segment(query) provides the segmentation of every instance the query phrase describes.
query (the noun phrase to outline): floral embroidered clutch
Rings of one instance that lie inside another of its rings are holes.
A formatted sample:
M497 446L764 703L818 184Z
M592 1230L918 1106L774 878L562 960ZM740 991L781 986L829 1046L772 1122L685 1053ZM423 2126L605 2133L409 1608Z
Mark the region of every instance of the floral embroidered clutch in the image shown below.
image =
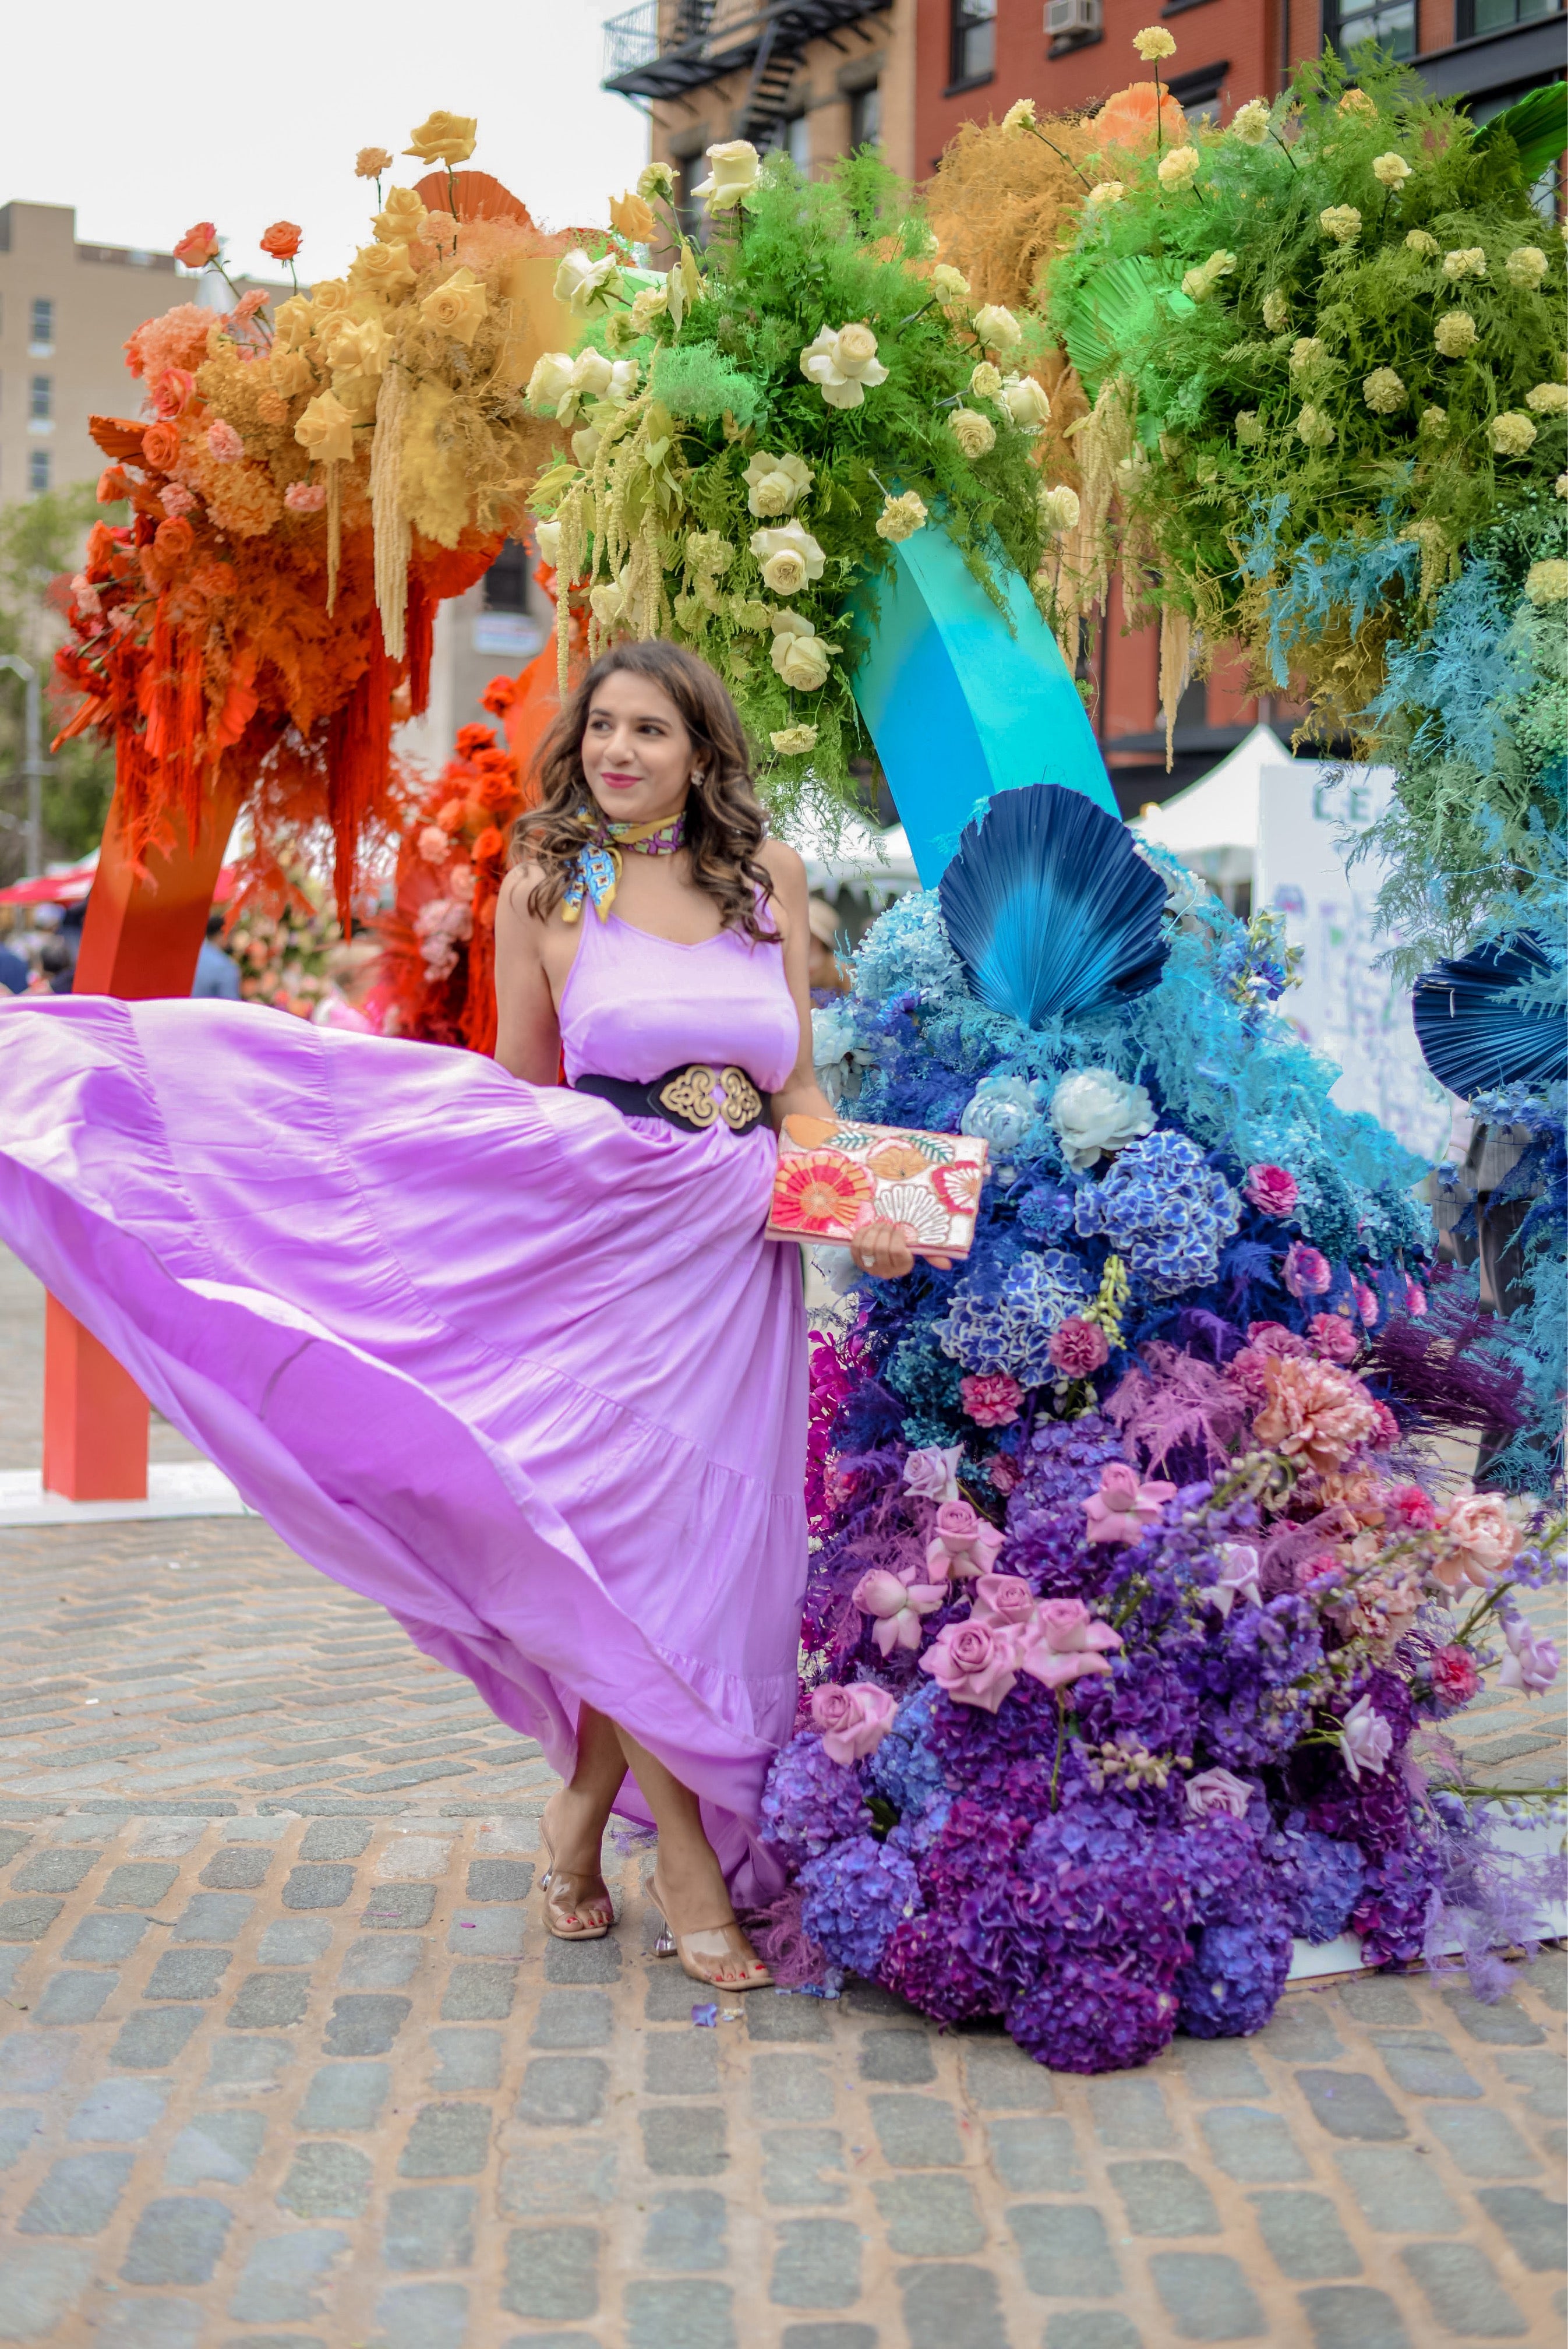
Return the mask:
M972 1247L978 1203L986 1169L987 1144L982 1138L792 1115L784 1120L767 1237L844 1245L866 1221L884 1220L902 1226L913 1254L963 1258Z

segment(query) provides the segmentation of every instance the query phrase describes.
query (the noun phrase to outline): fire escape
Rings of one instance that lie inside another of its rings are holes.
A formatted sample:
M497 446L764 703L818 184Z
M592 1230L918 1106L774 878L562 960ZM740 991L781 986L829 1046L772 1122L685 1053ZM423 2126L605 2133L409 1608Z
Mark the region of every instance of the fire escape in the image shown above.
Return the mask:
M748 77L732 134L763 150L779 142L793 83L808 42L820 37L843 48L843 35L852 30L868 38L863 21L885 11L892 0L775 0L743 16L724 7L721 0L676 0L660 32L658 0L642 0L642 5L606 23L604 88L635 99L680 101L723 77L745 71Z

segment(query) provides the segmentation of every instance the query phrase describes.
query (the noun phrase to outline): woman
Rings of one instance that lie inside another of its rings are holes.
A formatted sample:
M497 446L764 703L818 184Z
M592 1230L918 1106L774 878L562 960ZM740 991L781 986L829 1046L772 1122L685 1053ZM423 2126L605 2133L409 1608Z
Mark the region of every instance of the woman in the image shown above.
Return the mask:
M258 1017L249 1008L71 998L0 1011L0 1234L298 1552L391 1609L425 1650L469 1676L500 1719L538 1737L567 1784L545 1812L547 1922L559 1935L599 1936L612 1921L598 1852L611 1808L659 1827L653 1895L688 1974L730 1991L767 1982L730 1906L766 1899L783 1879L754 1836L767 1763L792 1726L805 1543L803 1331L798 1250L764 1240L779 1121L792 1110L832 1114L810 1072L806 883L799 857L765 837L738 717L713 672L676 647L649 643L606 655L572 697L542 756L543 803L527 818L497 914L498 1061ZM912 1258L894 1226L868 1225L855 1239L856 1262L881 1277L908 1272Z

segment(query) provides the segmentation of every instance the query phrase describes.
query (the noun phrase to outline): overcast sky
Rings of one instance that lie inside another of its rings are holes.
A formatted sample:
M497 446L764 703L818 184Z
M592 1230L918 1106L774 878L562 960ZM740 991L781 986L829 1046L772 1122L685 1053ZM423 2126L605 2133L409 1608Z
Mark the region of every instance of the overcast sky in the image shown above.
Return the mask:
M11 93L0 150L0 199L75 205L80 240L167 251L192 222L210 217L226 238L230 268L276 275L255 243L269 223L284 217L304 227L300 280L338 274L367 235L375 187L354 179L354 155L367 143L400 151L411 129L438 107L480 119L474 165L504 181L543 225L606 223L606 200L632 180L646 157L646 122L626 99L600 91L603 17L616 12L617 0L314 0L314 5L232 6L219 0L165 0L150 14L128 13L121 0L76 0L71 8L18 7L6 32L5 80ZM400 158L394 177L411 185L425 167Z

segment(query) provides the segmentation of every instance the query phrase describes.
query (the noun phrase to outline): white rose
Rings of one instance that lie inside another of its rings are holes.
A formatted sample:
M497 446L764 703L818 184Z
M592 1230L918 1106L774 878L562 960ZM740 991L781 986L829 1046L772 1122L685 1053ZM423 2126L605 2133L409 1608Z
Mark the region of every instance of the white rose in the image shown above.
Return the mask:
M756 190L760 177L760 160L755 146L742 140L711 145L706 151L706 159L711 167L709 178L693 190L694 195L706 202L710 212L733 209Z
M545 352L535 364L527 384L526 396L529 405L536 409L552 409L572 387L574 361L567 352Z
M1000 399L1015 425L1024 429L1034 430L1043 426L1049 419L1051 411L1049 399L1042 386L1033 377L1016 377L1008 379Z
M584 426L572 434L571 444L574 460L578 466L585 471L592 468L603 436L597 427Z
M774 594L792 595L821 576L825 559L819 543L797 522L779 526L761 529L751 534L750 550L761 565L764 582Z
M797 455L787 452L775 455L760 450L748 460L745 474L749 512L756 517L767 518L793 512L799 501L810 492L814 478L813 471Z
M816 636L780 632L776 634L771 649L771 661L776 671L785 685L797 691L817 691L825 684L830 666L830 647Z
M533 536L537 553L542 563L553 569L559 564L562 525L558 521L537 521L533 523Z
M1155 1120L1151 1100L1143 1086L1131 1084L1102 1068L1078 1071L1061 1081L1051 1099L1049 1113L1061 1143L1064 1158L1074 1171L1086 1171L1106 1152L1121 1149L1153 1129Z
M866 326L851 323L835 331L823 326L815 340L799 353L800 372L819 388L826 403L839 409L852 409L863 403L865 387L876 387L887 379L888 368L878 360L876 336Z
M602 583L591 590L589 601L593 614L602 627L613 626L622 618L624 613L625 600L624 589L618 582Z
M640 381L640 367L634 359L627 358L615 363L612 367L602 395L616 406L625 406L637 396Z
M1069 485L1062 484L1042 490L1039 494L1038 504L1042 528L1055 535L1077 527L1080 513L1080 502L1078 494Z
M975 314L974 325L980 340L987 348L1006 352L1016 347L1022 341L1022 328L1011 311L1003 305L989 305L983 307Z
M970 290L969 282L958 269L950 264L939 264L933 270L931 282L936 294L944 300L950 301L967 295Z
M581 248L573 248L562 259L554 281L553 291L556 300L569 304L575 316L587 317L603 312L619 287L619 263L613 252L595 262Z

